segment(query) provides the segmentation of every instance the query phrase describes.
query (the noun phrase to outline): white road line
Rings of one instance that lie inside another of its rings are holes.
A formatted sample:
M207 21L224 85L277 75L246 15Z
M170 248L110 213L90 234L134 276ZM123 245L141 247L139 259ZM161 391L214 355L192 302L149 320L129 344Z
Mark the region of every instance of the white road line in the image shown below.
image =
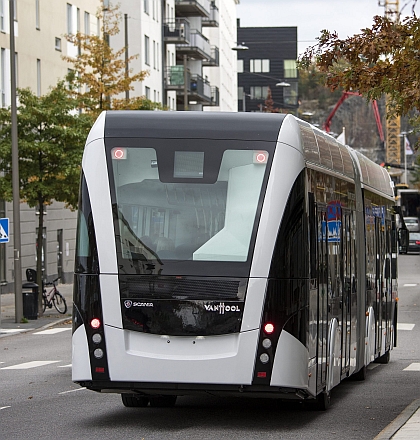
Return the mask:
M397 323L397 330L413 330L413 329L415 326L415 324L399 323Z
M8 334L21 332L26 331L30 331L34 329L32 328L26 328L24 329L0 329L0 334Z
M69 365L57 366L60 368L67 368L72 367L72 364L67 364Z
M402 371L420 371L420 363L413 363L411 364Z
M411 283L407 284L404 284L403 287L414 287L418 285L417 283Z
M7 367L4 367L0 368L0 370L20 369L28 369L46 365L59 362L62 362L58 360L56 361L33 361L15 365Z
M38 332L33 333L33 335L50 335L60 333L66 331L71 330L70 326L69 328L54 328L45 330Z
M7 409L7 408L11 408L11 406L3 406L5 407L0 407L0 410Z
M58 393L59 395L64 394L75 392L87 389L84 387L79 388L75 389L62 392Z

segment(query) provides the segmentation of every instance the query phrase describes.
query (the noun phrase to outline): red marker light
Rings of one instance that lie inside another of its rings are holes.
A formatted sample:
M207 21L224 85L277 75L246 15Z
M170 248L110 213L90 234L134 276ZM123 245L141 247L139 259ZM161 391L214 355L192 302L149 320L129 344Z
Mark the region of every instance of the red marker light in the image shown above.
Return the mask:
M111 154L112 158L118 160L125 159L127 158L126 149L127 148L118 147L111 149Z
M420 241L418 240L416 240L416 244L419 245L420 245Z
M260 378L265 378L267 377L267 373L265 372L257 372L257 377Z
M266 323L264 326L264 332L267 334L272 334L274 331L274 325L271 323Z
M254 158L253 160L254 164L266 164L268 159L268 152L264 151L254 151Z
M91 327L95 329L98 329L101 325L101 321L97 318L93 318L90 323Z

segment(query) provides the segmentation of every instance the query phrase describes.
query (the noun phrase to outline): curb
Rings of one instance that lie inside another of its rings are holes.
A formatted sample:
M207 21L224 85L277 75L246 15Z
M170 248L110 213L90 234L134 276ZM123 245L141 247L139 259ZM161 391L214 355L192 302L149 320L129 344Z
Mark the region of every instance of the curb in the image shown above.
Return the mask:
M388 440L392 438L405 424L411 417L420 407L420 398L414 401L403 410L399 416L398 416L386 427L373 439L375 440Z

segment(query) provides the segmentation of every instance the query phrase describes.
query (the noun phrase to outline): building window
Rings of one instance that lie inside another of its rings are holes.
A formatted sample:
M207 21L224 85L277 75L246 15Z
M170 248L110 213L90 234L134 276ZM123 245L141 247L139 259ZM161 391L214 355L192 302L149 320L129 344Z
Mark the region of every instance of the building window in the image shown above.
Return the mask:
M263 72L270 72L270 60L268 59L251 59L250 62L250 72L260 73Z
M284 60L284 78L297 78L297 71L296 60Z
M150 88L146 86L145 87L145 93L146 99L149 99L150 101Z
M40 30L40 4L40 0L35 0L35 9L36 27L37 30Z
M72 11L72 5L67 3L67 34L72 34L73 30Z
M1 32L5 32L5 19L4 8L5 8L4 1L6 0L0 0L0 30Z
M284 104L292 106L296 106L297 104L298 92L298 84L299 83L295 82L290 84L290 87L283 87L283 98Z
M55 37L55 50L61 51L61 38Z
M144 0L144 12L149 15L149 0Z
M251 99L263 99L265 100L268 94L268 86L252 86L251 85L250 90Z
M156 45L157 51L156 64L156 68L159 72L159 44L157 41Z
M85 35L90 35L90 14L87 12L85 12L84 15L84 27Z
M41 95L41 60L39 59L37 59L37 96L40 97Z
M156 43L154 39L153 42L153 68L156 69Z
M237 72L239 73L243 73L244 71L244 60L242 59L237 59Z
M150 43L149 37L145 35L145 41L144 39L145 47L144 51L145 57L145 63L146 65L150 65L150 52L149 41Z
M1 89L1 105L3 108L6 107L6 103L5 84L5 76L6 56L6 49L2 48L1 49L0 67L1 69L0 75Z

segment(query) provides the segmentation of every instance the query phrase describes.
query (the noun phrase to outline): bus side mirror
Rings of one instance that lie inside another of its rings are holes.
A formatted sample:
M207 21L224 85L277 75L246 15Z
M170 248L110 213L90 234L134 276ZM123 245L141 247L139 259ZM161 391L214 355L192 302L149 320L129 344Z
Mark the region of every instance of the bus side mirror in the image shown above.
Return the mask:
M409 238L409 232L408 230L404 228L400 228L398 232L398 238L400 253L406 254L408 250Z

